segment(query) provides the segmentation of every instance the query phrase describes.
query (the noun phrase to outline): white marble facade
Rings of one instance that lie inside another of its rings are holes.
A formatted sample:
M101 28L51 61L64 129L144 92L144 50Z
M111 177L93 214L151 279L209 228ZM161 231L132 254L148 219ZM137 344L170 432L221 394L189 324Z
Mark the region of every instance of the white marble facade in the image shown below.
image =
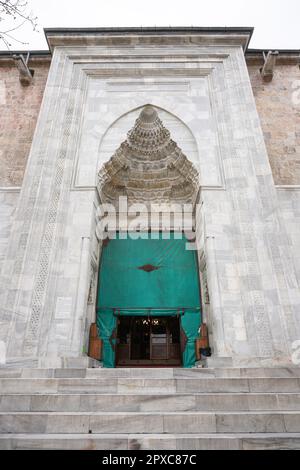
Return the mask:
M20 196L1 195L1 214L11 214L4 206L15 199L16 205L9 238L5 229L1 254L0 341L6 352L7 364L61 365L61 358L85 356L88 329L95 316L95 296L100 249L95 230L95 211L99 201L96 188L98 171L123 140L143 106L150 104L155 107L173 138L199 171L200 178L202 207L200 267L206 266L210 305L205 305L205 317L210 331L213 357L249 363L257 358L276 363L290 361L293 341L300 340L300 219L300 192L295 188L279 189L275 187L243 54L251 32L246 30L217 32L200 30L176 32L166 29L164 33L82 31L77 33L57 30L45 32L54 55Z

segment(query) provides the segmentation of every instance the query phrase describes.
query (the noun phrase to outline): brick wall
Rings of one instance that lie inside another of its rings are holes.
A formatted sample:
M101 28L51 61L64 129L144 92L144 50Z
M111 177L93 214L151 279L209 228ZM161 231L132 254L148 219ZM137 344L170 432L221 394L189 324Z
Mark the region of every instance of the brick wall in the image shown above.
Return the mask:
M274 77L272 82L268 83L263 82L259 71L260 65L249 65L248 68L255 98L259 114L274 178L275 184L282 185L300 185L300 104L293 103L293 94L296 90L292 87L296 85L300 88L300 74L299 65L282 65L278 64L276 67ZM300 96L300 93L298 93L298 100Z
M49 68L49 61L45 63L31 64L35 71L33 84L27 87L23 87L19 81L19 74L14 64L0 64L0 186L19 186L22 184L23 176L32 141L38 115Z

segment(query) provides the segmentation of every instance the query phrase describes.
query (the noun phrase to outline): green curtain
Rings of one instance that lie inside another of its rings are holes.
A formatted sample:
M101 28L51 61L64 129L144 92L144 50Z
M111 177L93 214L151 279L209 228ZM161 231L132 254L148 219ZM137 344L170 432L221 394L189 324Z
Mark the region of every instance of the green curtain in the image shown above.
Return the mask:
M201 321L199 284L196 251L185 250L187 241L183 235L174 233L168 235L171 239L164 239L165 233L155 233L156 239L151 239L149 234L143 234L148 239L140 238L134 240L130 238L122 239L122 234L109 241L102 251L98 289L97 312L97 323L99 334L103 341L103 359L104 367L115 367L116 326L117 320L116 315L135 315L152 316L181 315L181 325L186 337L186 344L183 354L183 367L193 367L196 361L194 342L197 336Z
M116 339L116 335L117 319L111 310L101 310L97 312L97 321L98 333L100 337L103 341L102 352L103 363L104 367L109 368L115 368L115 357Z
M187 342L183 351L182 356L182 360L184 368L190 368L194 367L196 360L195 341L199 336L198 332L200 327L201 321L200 311L186 311L181 318L181 326L185 333Z

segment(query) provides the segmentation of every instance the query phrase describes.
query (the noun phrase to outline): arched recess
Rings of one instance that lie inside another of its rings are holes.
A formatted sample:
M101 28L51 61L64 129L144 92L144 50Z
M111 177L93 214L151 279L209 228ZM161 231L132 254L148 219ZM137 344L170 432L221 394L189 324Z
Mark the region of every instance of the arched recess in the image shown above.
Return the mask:
M98 180L97 187L101 202L110 203L118 210L119 196L126 196L129 204L142 203L149 208L149 204L189 204L193 209L198 201L200 182L198 170L198 155L196 142L191 132L184 123L173 115L152 105L145 105L121 117L109 128L101 142ZM102 295L98 295L97 308L97 322L100 334L104 342L105 360L106 367L114 367L116 354L116 309L124 315L132 316L132 308L138 309L139 315L143 315L146 305L134 305L135 297L123 299L122 292L129 291L130 275L120 276L120 270L117 266L117 277L108 286L114 286L114 295L110 295L108 287L103 287L108 279L113 279L113 265L110 256L107 265L109 272L102 272L102 282L100 277L98 292L102 289ZM180 293L180 289L174 290L170 298L166 293L163 300L172 308L166 308L160 294L163 284L167 293L172 291L166 287L169 277L165 277L153 287L155 301L151 307L152 315L156 315L163 309L165 315L177 315L183 313L180 322L185 342L183 349L183 362L186 367L192 367L195 361L195 350L194 341L197 336L201 318L201 308L199 285L195 284L195 290L188 288L184 291L186 302L178 300L174 292ZM154 272L151 279L155 280L156 272L162 273L166 266L153 266L149 264L138 266L132 257L131 261L132 287L144 284L135 280L134 275L142 272ZM192 254L186 249L187 256L192 262L186 260L186 266L196 267L197 253ZM123 255L118 256L116 262L123 262L130 249L129 244ZM197 269L190 276L194 283L197 277ZM176 237L171 242L171 246L177 246ZM191 290L195 294L191 302L189 298ZM121 301L115 306L110 305L117 299ZM108 251L105 244L103 262ZM153 253L147 252L146 258L152 258ZM186 275L178 276L178 281L184 279ZM173 252L162 248L161 253ZM162 302L159 307L157 298ZM134 249L132 253L136 254L138 250ZM173 300L176 305L170 305ZM116 296L119 291L120 297Z
M117 199L121 196L127 196L129 203L195 203L199 190L200 184L197 145L191 132L184 123L173 115L152 105L145 105L123 116L114 123L105 134L100 147L100 165L99 178L97 185L101 201L115 204Z
M176 142L181 149L183 153L194 166L198 173L199 185L201 180L200 167L200 160L197 142L192 132L185 122L173 113L157 105L151 105L151 107L155 109L164 126L170 132L172 140ZM107 161L111 158L122 142L126 140L128 132L133 128L136 120L144 108L150 104L145 103L144 105L137 107L118 117L107 129L103 135L99 147L97 165L97 171L99 171Z

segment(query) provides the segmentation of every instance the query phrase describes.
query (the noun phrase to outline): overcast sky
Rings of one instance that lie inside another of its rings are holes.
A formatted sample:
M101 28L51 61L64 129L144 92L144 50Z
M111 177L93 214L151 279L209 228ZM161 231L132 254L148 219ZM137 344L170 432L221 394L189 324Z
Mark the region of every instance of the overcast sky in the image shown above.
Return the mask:
M30 27L24 25L15 35L19 39L25 40L28 44L24 46L14 42L11 49L47 49L43 31L43 27L73 27L164 26L255 26L255 31L249 48L287 49L300 49L300 0L29 0L30 8L39 19L39 33L33 32ZM5 49L2 43L0 49ZM3 21L1 27L3 30Z

